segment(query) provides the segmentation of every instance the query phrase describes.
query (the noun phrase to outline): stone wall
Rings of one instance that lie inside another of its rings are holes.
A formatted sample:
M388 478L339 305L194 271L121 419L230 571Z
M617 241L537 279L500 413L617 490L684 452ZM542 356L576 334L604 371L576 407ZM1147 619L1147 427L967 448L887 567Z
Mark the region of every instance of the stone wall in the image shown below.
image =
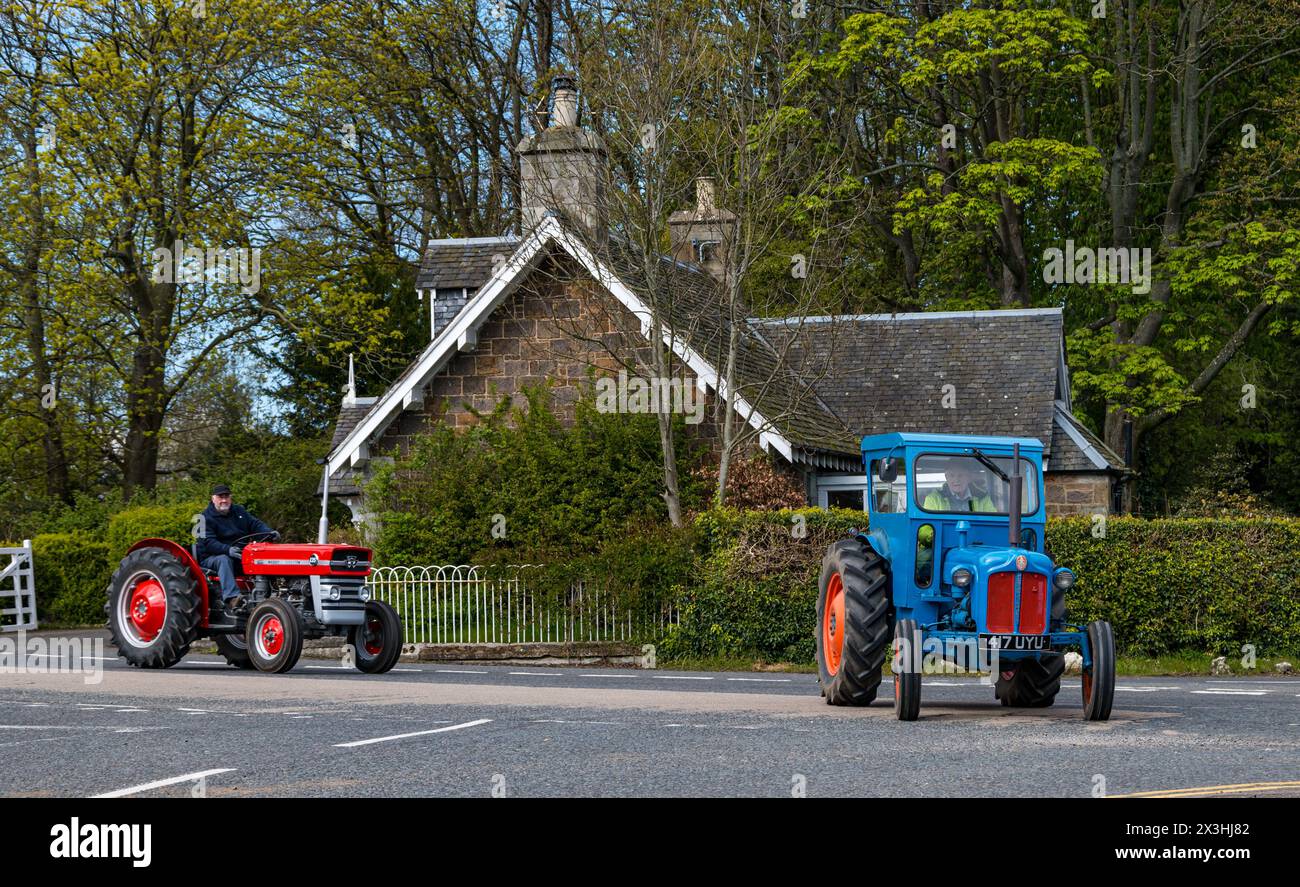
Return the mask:
M1045 479L1047 514L1050 518L1084 514L1111 513L1111 477L1104 473L1070 473L1054 474L1049 472Z
M587 278L577 277L556 260L549 260L523 283L479 328L475 347L457 355L427 388L423 407L406 410L396 419L372 449L372 456L381 458L405 452L414 437L422 433L441 418L455 427L468 427L479 421L474 414L491 412L504 397L511 397L513 405L527 407L521 392L527 387L550 382L552 408L563 421L572 421L575 402L591 384L590 376L616 376L625 360L648 368L650 354L639 333L640 322ZM718 452L721 419L715 394L703 394L704 420L687 426L688 435L707 451Z

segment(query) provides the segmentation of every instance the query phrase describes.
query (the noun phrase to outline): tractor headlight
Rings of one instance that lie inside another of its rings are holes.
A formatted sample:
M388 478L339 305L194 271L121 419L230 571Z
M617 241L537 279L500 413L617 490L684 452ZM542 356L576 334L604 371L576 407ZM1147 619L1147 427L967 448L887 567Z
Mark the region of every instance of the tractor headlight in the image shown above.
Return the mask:
M1054 583L1056 587L1062 590L1068 590L1075 584L1075 576L1071 570L1063 568L1056 572L1054 579Z
M952 584L960 588L965 588L969 586L973 579L973 574L967 568L957 568L952 575Z
M370 598L370 593L367 587L362 586L358 594L360 601L367 602Z
M339 588L335 587L330 588L330 601L336 601L340 600L341 594Z

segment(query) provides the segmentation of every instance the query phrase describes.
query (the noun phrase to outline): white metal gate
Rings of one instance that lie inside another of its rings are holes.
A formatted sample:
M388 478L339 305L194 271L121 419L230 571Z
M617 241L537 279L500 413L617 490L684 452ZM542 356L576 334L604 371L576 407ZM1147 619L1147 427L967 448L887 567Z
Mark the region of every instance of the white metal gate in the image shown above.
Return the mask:
M0 548L0 630L11 631L37 629L36 599L31 544L30 540L25 540L21 548Z

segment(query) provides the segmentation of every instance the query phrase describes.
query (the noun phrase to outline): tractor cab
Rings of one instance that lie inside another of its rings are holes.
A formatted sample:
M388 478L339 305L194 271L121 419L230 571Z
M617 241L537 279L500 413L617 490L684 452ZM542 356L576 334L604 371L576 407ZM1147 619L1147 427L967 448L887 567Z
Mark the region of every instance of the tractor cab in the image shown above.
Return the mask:
M1024 622L995 618L989 626L971 593L984 597L987 577L1007 569L1043 577L1044 593L1054 571L1051 561L1043 552L1045 510L1043 506L1042 443L1031 438L901 433L867 436L861 444L869 483L870 543L889 563L893 581L893 604L900 617L914 618L923 625L950 623L951 627L1001 632L1027 630L1040 635L1048 629L1029 618L1031 607L1025 607ZM1025 566L1015 570L1022 557ZM1037 590L1037 578L1029 582Z

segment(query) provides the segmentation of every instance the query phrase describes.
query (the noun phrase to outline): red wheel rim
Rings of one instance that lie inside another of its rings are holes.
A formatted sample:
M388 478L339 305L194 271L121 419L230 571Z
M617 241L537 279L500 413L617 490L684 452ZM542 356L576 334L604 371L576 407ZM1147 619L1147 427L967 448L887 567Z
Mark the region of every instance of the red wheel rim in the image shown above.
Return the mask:
M1089 703L1091 696L1093 684L1093 677L1091 671L1086 671L1082 673L1082 695L1085 706Z
M838 673L842 659L844 639L845 615L845 603L841 575L834 573L828 583L822 621L822 645L827 672L832 676Z
M127 641L137 646L148 646L157 638L166 622L167 612L167 596L161 581L150 573L143 573L132 577L119 600L120 615Z
M257 630L257 639L259 648L268 658L276 656L283 647L284 639L284 627L278 616L272 615L260 621Z
M383 632L381 623L377 618L373 618L367 621L364 642L364 647L368 654L373 656L381 653L383 649Z

